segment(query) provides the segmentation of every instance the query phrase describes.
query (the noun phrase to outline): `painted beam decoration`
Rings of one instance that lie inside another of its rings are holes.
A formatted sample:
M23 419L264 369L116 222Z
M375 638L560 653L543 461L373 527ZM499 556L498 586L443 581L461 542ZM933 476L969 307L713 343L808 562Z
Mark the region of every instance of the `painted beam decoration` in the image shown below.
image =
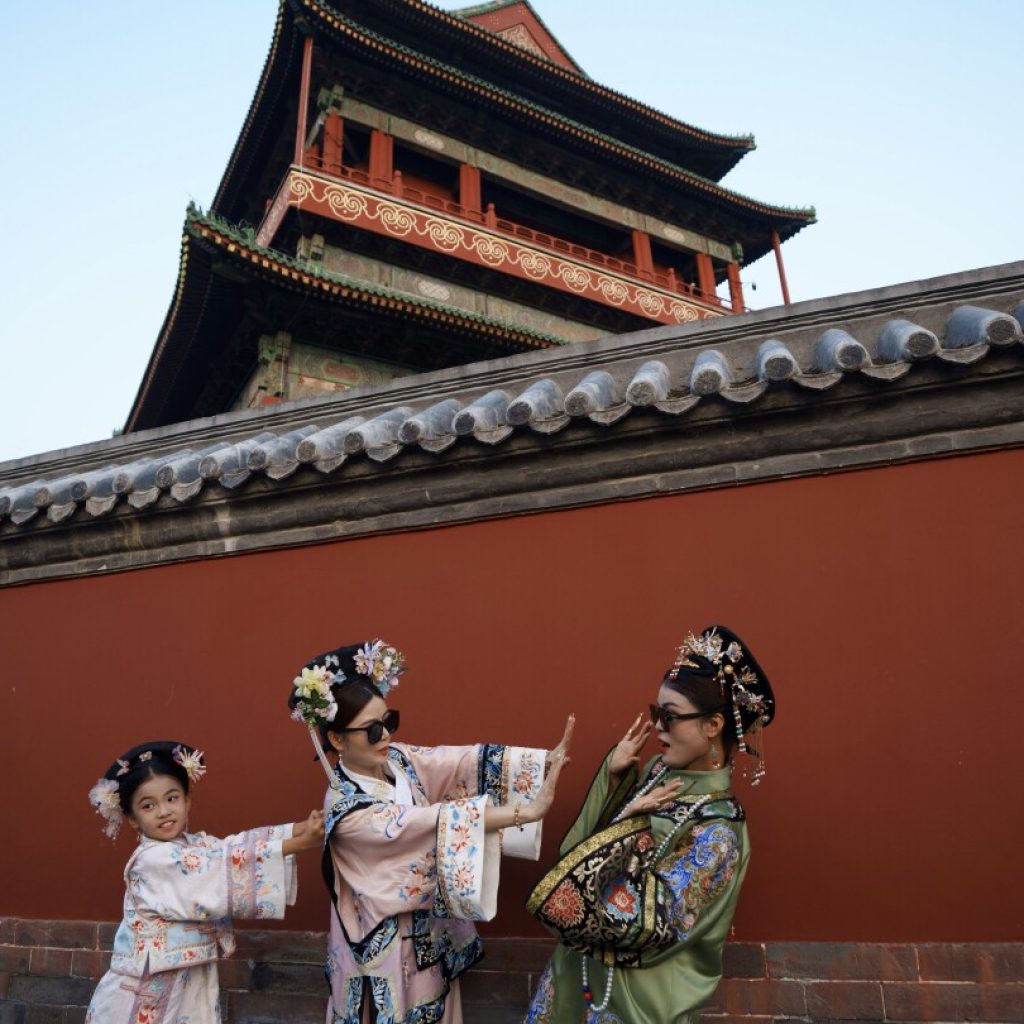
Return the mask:
M664 324L679 324L721 316L722 312L675 295L520 242L494 232L472 226L358 186L294 168L287 175L255 240L263 247L269 244L289 207L307 210L354 226L528 280L612 306Z

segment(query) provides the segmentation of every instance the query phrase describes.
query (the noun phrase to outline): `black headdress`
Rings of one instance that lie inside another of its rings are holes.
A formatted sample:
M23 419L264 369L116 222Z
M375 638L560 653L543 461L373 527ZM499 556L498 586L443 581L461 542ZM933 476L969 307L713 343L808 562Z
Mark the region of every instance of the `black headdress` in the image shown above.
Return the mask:
M400 651L380 639L339 647L317 656L307 662L293 681L288 701L294 720L306 723L318 757L332 785L336 776L326 759L319 731L327 729L337 713L338 707L333 690L337 686L356 681L363 681L382 697L386 697L390 689L398 685L398 676L404 672L404 658Z
M697 636L689 633L678 649L675 661L665 676L665 683L682 682L689 676L717 681L722 699L722 711L732 716L740 751L758 757L758 764L753 774L753 783L757 784L764 775L763 752L758 733L775 718L776 705L771 684L760 665L737 635L726 626L715 625L705 629Z

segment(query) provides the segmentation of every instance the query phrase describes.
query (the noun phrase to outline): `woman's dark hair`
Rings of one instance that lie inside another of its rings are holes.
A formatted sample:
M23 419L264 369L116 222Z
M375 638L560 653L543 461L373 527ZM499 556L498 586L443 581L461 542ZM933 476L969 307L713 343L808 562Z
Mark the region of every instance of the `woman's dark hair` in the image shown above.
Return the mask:
M350 678L341 683L332 685L331 692L338 709L333 722L323 722L320 727L322 740L326 747L331 747L328 733L346 728L373 698L382 698L381 692L365 677Z
M682 670L674 680L666 676L662 684L684 697L700 712L704 712L708 717L718 712L725 719L720 738L726 755L730 754L737 741L734 730L730 726L730 710L728 698L724 696L715 675L701 670Z

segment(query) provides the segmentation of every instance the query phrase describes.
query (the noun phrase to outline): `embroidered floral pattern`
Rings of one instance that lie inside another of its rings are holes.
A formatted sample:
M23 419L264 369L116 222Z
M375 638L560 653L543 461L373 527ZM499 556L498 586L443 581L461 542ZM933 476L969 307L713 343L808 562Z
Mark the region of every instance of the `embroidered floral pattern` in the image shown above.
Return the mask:
M395 839L400 835L404 825L405 811L400 804L380 802L373 805L370 812L371 827L376 831L385 835L390 841Z
M543 780L543 767L541 759L535 750L526 750L516 767L515 775L511 780L511 790L517 796L527 799L533 799Z
M583 919L585 906L581 893L571 881L567 880L561 883L552 894L545 908L546 916L557 926L569 926L578 925Z
M173 859L178 866L182 874L186 875L195 874L205 869L207 865L203 856L198 850L187 847L181 847L176 844L172 854Z
M426 855L422 861L409 865L406 881L398 889L399 898L405 901L422 905L434 895L437 877L435 852L431 850Z
M453 980L478 961L482 954L482 943L471 926L463 922L451 922L436 918L426 910L412 912L412 929L416 964L419 970L425 970L434 965L440 963L445 977Z
M669 861L668 867L659 872L671 892L670 921L679 939L685 941L695 925L703 907L718 896L732 878L739 856L739 842L736 833L724 823L713 822L705 825L695 825L690 834L688 844Z
M618 920L629 922L636 918L639 911L639 894L637 888L627 880L621 879L607 886L603 894L606 913Z
M435 914L471 920L478 918L478 902L482 885L483 831L483 796L472 800L451 802L444 805L438 820L437 851L439 874Z
M217 960L219 948L227 956L235 949L229 915L253 917L283 917L288 874L279 841L266 841L265 835L284 835L284 829L258 829L224 841L203 833L185 833L180 839L168 842L143 840L126 869L126 889L123 918L113 944L112 967L117 973L138 978L147 962L154 974Z

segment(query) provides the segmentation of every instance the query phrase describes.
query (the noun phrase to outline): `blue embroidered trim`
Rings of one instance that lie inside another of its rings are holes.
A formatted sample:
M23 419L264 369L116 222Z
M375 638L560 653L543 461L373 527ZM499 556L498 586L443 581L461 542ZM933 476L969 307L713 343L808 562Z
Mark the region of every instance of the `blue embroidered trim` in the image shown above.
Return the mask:
M350 779L336 767L335 774L337 781L336 790L339 794L339 798L332 805L325 817L325 847L336 824L354 810L377 802L373 797L365 793Z
M523 1024L551 1024L554 1005L554 990L551 964L549 962L539 980L525 1018Z
M342 1012L335 1007L332 1007L332 1024L360 1024L360 1014L362 998L362 978L358 976L349 979L345 989L345 1005Z
M392 942L398 933L399 925L398 917L394 915L384 919L376 926L360 941L349 945L353 956L358 964L363 965L377 956Z
M717 897L731 878L739 856L739 843L735 832L725 824L696 825L690 834L691 844L680 853L668 870L658 872L672 893L670 917L674 929L680 940L685 941L692 930L703 907Z
M449 981L455 979L479 960L483 953L482 942L477 934L463 947L457 949L449 931L442 926L440 930L435 930L436 917L428 911L412 911L412 935L417 968L424 970L440 962L444 977Z
M425 802L430 803L426 790L418 776L411 760L401 751L393 747L389 747L388 752L388 759L400 767L407 775L412 783L420 793Z
M478 780L477 791L478 795L489 794L495 805L503 804L502 781L502 770L506 749L505 745L495 745L485 744L480 747L478 766Z

